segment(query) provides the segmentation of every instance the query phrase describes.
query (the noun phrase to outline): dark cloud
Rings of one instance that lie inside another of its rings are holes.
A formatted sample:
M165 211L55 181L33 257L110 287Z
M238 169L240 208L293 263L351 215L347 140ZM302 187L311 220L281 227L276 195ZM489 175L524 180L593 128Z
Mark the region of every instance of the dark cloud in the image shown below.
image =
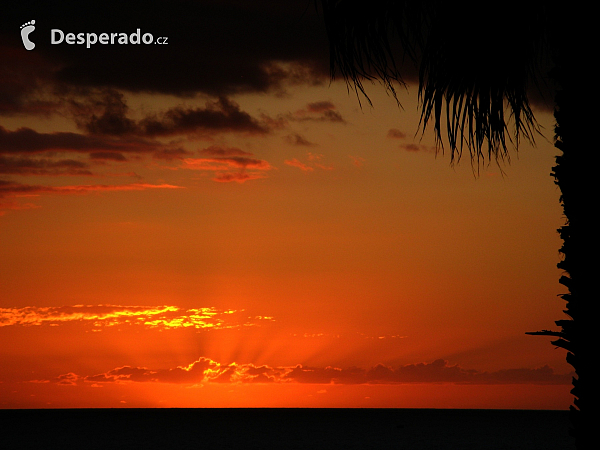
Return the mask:
M313 112L319 113L335 109L335 107L333 103L329 101L319 101L317 102L313 102L308 104L307 107L308 111Z
M244 151L238 148L234 147L227 147L214 145L207 148L204 148L198 152L202 155L221 157L236 156L252 156L252 153Z
M342 369L331 367L321 368L309 367L305 367L298 365L284 376L285 379L301 383L320 384L329 384L333 383L340 384L362 384L366 382L364 375L364 369L351 368L349 369Z
M303 109L298 110L285 116L285 119L291 121L304 121L327 122L331 122L346 123L341 114L336 109L335 105L328 101L320 101L316 102L310 103Z
M22 46L5 44L10 41L4 39L4 34L9 30L14 31L14 24L5 24L1 16L0 21L3 25L0 29L0 43L0 56L2 60L0 67L0 115L32 114L37 115L48 115L54 112L60 106L58 98L48 99L45 94L50 88L53 72L53 63L38 52L24 52Z
M296 133L291 133L293 134L288 135L284 138L289 144L299 146L316 146L317 144L311 142L302 136Z
M435 147L428 146L420 144L412 143L409 143L405 144L401 144L400 147L402 149L411 152L426 152L435 153L436 150Z
M113 139L105 137L91 136L76 133L68 132L40 133L24 126L14 131L7 130L0 125L0 154L31 154L51 151L98 152L112 151L123 152L148 152L156 150L159 144L135 138L127 139Z
M333 122L338 122L345 123L345 120L344 120L339 112L332 110L328 110L323 112L322 118L321 120Z
M213 361L205 358L201 358L186 367L177 367L172 369L158 370L152 370L145 368L126 366L114 369L102 374L85 377L82 381L91 382L122 382L126 381L135 382L157 382L170 383L193 384L202 382L205 376L205 371L209 369L218 369L219 365Z
M34 8L27 2L14 2L4 6L0 21L0 56L4 62L0 70L0 114L31 113L47 113L56 108L59 102L38 95L40 91L60 93L75 87L169 94L186 97L201 93L217 97L254 92L282 92L290 84L316 84L329 82L329 46L323 18L312 0L253 0L205 0L201 2L181 1L149 4L141 0L131 0L125 3L112 0L83 2L67 0L59 2L38 2ZM85 45L50 44L50 29L59 29L66 33L104 32L133 33L139 28L141 34L150 33L155 37L168 37L167 45L107 45L97 44L88 49ZM30 36L37 46L32 52L23 51L18 26L34 16L36 20L36 30ZM536 88L532 87L532 102L543 109L551 109L553 99L552 86L543 86L545 102ZM115 133L127 128L127 123L113 123L106 117L98 116L94 126ZM401 66L405 81L415 82L419 73L411 62Z
M187 366L181 366L170 369L157 369L153 370L143 367L124 366L104 373L90 376L81 376L71 373L59 376L54 382L65 384L74 384L80 382L155 382L189 384L195 384L205 382L230 383L270 383L274 382L287 383L292 382L310 384L392 384L419 383L448 383L480 385L485 384L533 384L568 385L571 381L571 374L558 375L548 366L535 369L512 369L493 372L484 372L471 369L464 369L457 365L449 365L447 361L441 359L428 363L409 364L395 369L381 364L369 369L354 367L344 369L332 367L314 367L298 365L294 367L275 367L233 363L224 365L210 359L202 357Z
M59 85L111 88L136 92L151 92L188 96L199 92L217 96L248 92L264 92L281 90L287 84L327 82L329 75L328 45L324 26L311 0L272 1L212 0L193 2L148 3L136 0L125 3L107 0L86 2L64 1L57 4L38 4L35 9L19 4L8 5L0 19L2 43L24 52L17 29L26 17L36 16L36 29L31 36L37 47L26 55L36 53L47 61L50 68L45 76ZM155 38L167 36L167 45L95 45L88 49L85 45L50 44L50 29L59 29L66 33L96 32L115 32L134 33L138 27L143 33L152 33ZM25 92L18 92L12 104L17 104Z
M92 382L106 382L129 381L141 382L154 381L158 381L155 375L157 371L152 371L148 369L128 366L117 368L105 373L86 377L82 380Z
M91 159L98 160L109 160L118 162L122 162L127 161L127 159L123 154L116 152L93 152L89 155Z
M166 160L169 161L176 160L180 160L184 158L189 157L193 155L193 153L182 148L165 148L160 150L153 153L153 157L156 159Z
M63 374L58 376L56 380L57 384L68 386L75 386L81 379L79 376L74 373L66 373L68 374Z
M241 110L238 104L227 98L221 97L214 101L207 102L203 108L193 108L175 107L160 113L156 113L147 116L138 122L128 117L129 109L124 99L123 94L113 90L104 90L98 93L91 93L81 99L72 99L70 108L74 119L78 126L87 133L93 135L120 136L135 136L148 137L214 133L235 132L250 134L264 134L270 131L268 126Z
M68 132L41 133L26 127L19 128L13 131L8 130L0 125L0 174L20 176L38 175L63 176L86 176L95 175L92 167L104 164L108 161L119 162L124 162L129 159L124 154L131 153L143 153L166 152L170 149L159 143L135 137L124 137L116 138L101 136L94 136ZM26 184L14 183L11 188L14 192L22 191L49 192L66 192L68 187L32 186ZM77 154L86 154L90 159L84 162L78 159ZM108 186L99 186L98 189L113 189ZM6 182L3 188L6 194ZM77 191L83 190L77 187ZM92 190L88 187L86 191Z
M407 144L403 144L399 147L407 151L412 152L417 152L421 150L423 146L414 143L411 143Z
M429 363L408 364L395 369L381 364L367 370L355 367L346 369L342 369L330 367L322 368L297 366L287 373L283 378L302 383L329 384L387 384L410 383L423 383L427 382L438 383L483 384L569 384L571 376L567 374L563 375L555 374L551 368L547 366L535 369L512 369L493 372L484 372L472 369L465 369L457 365L449 365L447 361L440 359Z
M8 157L0 156L0 174L35 175L92 175L92 171L88 170L88 165L80 161L69 159L49 160L51 159L35 159L27 157Z
M15 182L8 180L0 180L0 199L9 195L20 194L37 194L41 192L46 192L53 188L36 185L29 185Z
M137 132L137 126L134 120L127 117L129 109L124 99L124 95L113 89L105 89L99 92L88 93L82 101L72 98L70 106L75 122L88 133L92 134L116 136L134 134Z
M398 129L390 129L388 132L387 136L390 138L397 139L405 139L407 134Z
M221 97L217 101L207 102L205 108L189 108L175 107L156 117L147 117L138 124L142 134L149 136L166 136L202 132L238 132L252 134L266 134L269 129L245 112L240 110L239 105L227 98Z

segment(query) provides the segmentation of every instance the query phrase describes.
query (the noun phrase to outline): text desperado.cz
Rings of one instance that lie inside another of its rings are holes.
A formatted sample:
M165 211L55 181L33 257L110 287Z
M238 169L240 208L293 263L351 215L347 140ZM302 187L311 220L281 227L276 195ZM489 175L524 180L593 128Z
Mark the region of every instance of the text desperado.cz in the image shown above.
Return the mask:
M145 33L142 35L139 27L135 32L130 34L122 33L101 33L98 35L95 33L69 33L65 34L61 29L51 29L51 44L60 44L64 42L68 44L86 44L87 49L97 43L105 45L113 45L117 44L121 45L130 44L150 44L154 43L166 46L168 37L158 37L155 41L152 33Z

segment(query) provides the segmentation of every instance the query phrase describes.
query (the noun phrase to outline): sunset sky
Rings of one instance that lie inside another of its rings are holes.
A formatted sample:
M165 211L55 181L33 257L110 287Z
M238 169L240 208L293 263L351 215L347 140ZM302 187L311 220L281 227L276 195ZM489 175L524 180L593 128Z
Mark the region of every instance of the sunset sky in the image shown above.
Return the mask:
M324 26L311 1L230 1L174 2L153 8L145 2L71 2L11 8L0 21L0 408L111 407L382 407L567 409L571 401L571 367L565 363L565 352L552 346L549 339L524 333L551 328L562 312L557 228L563 224L558 190L549 174L554 163L552 101L533 104L542 132L533 148L524 141L508 162L472 165L467 154L452 166L448 153L436 152L432 132L420 135L417 90L408 68L408 88L397 86L401 108L379 83L365 85L373 106L338 80L330 82L328 47ZM51 44L52 28L67 33L135 33L168 38L165 44ZM35 49L25 50L20 26L34 20L35 30L28 35Z

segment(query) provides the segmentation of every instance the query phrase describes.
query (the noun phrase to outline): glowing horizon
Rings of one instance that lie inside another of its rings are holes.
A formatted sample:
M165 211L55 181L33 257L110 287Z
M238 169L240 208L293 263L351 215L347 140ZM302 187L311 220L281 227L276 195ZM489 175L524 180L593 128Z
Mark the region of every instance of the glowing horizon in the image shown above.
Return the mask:
M366 87L374 107L359 103L341 80L329 81L327 49L314 17L294 2L267 10L255 4L243 12L227 12L210 2L201 28L176 5L164 13L164 34L170 45L79 48L46 44L42 38L63 16L47 7L37 12L32 51L24 48L12 14L2 19L0 51L6 62L0 92L0 308L0 408L135 407L377 407L567 409L571 401L571 367L547 339L524 334L550 327L562 314L557 228L563 224L558 191L550 175L557 150L550 143L554 120L548 107L535 103L536 115L544 133L535 147L523 142L511 161L471 166L467 155L455 166L436 146L431 130L420 134L417 93L412 80L397 92L402 108L378 85ZM101 31L111 19L101 14L84 19ZM161 28L140 11L141 29ZM253 28L264 19L273 25ZM65 30L73 17L65 13ZM213 38L229 34L230 42ZM299 16L303 27L291 26Z

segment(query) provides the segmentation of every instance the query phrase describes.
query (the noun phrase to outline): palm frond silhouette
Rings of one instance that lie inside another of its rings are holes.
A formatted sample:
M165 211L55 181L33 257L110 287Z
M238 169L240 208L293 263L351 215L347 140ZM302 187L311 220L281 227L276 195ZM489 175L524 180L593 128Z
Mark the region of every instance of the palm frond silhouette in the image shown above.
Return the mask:
M552 174L562 193L560 200L568 223L558 231L565 244L560 250L564 258L557 266L565 271L559 282L569 289L562 297L567 301L566 314L571 318L556 321L561 331L546 330L527 333L559 337L552 344L567 350L567 360L575 369L571 419L577 447L582 448L591 442L591 406L588 400L592 356L587 349L591 302L595 295L592 289L593 271L585 260L592 239L590 207L583 199L590 194L589 162L578 147L583 111L574 107L572 99L577 89L572 67L576 66L572 53L573 42L562 25L569 22L568 8L557 9L540 2L423 2L411 0L320 0L329 40L332 78L341 75L360 98L368 99L363 82L378 80L396 97L396 86L406 86L410 73L418 84L420 107L420 126L423 131L432 124L438 149L449 149L451 163L458 162L466 149L475 171L483 162L510 160L510 148L517 149L522 138L533 143L540 130L530 103L530 93L535 89L541 91L547 81L548 69L554 66L551 79L558 86L555 98L556 146L562 153Z

